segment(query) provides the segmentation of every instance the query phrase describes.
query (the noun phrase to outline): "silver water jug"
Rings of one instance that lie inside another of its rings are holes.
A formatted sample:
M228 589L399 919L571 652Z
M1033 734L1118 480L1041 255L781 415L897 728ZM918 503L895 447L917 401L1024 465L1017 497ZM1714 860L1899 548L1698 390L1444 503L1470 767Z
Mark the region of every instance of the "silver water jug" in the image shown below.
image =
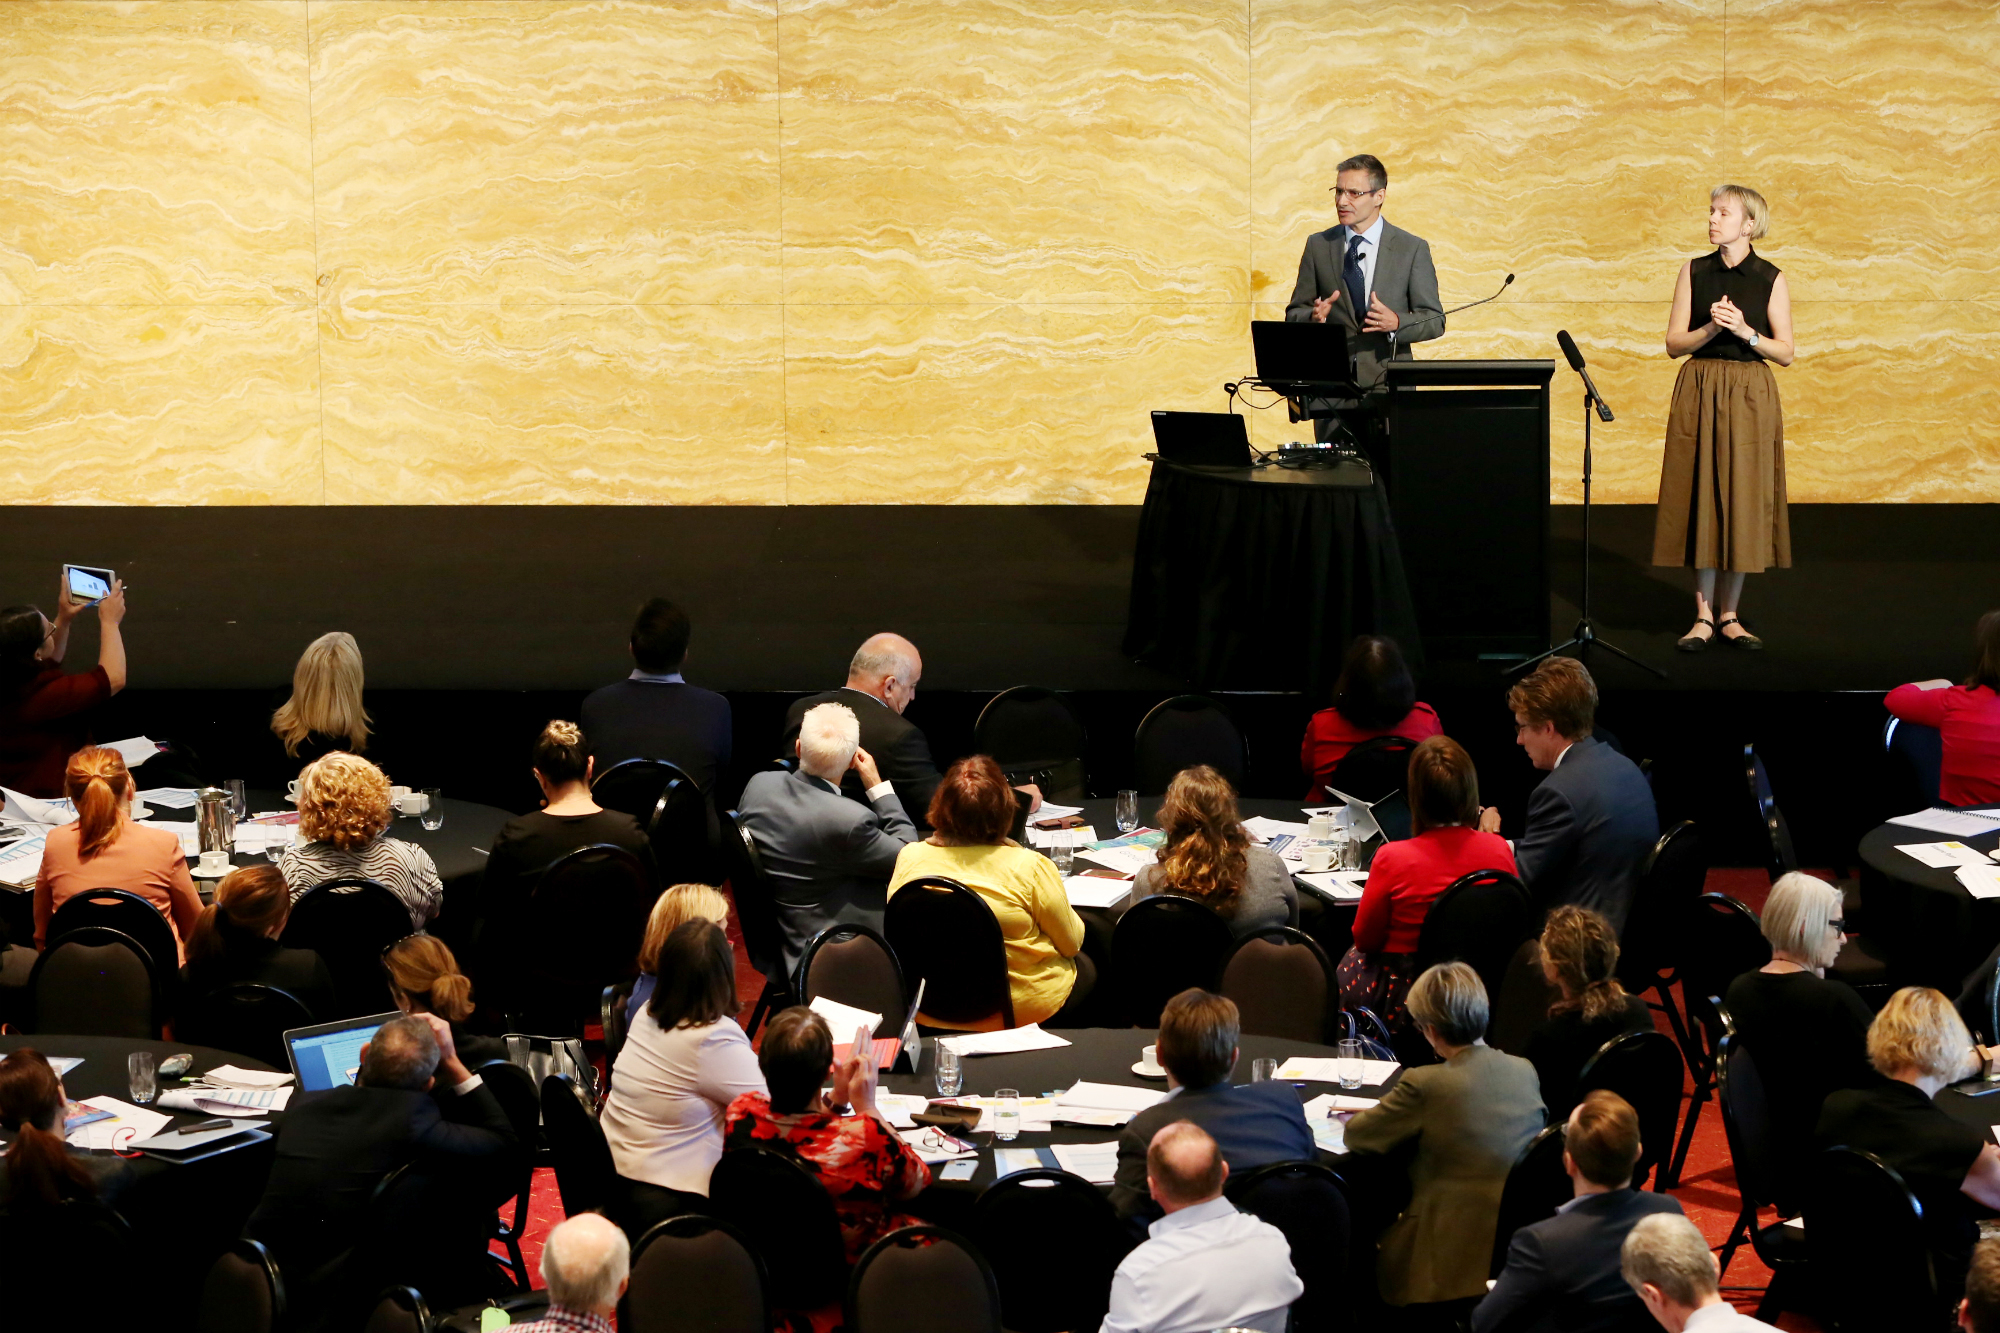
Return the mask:
M198 791L196 819L200 852L218 851L233 852L235 817L229 792L222 788L206 787Z

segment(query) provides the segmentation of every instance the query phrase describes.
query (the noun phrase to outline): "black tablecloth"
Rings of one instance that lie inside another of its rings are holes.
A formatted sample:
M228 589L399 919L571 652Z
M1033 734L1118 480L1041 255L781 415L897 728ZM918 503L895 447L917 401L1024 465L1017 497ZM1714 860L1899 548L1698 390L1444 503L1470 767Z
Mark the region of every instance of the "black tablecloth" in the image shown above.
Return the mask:
M1859 844L1864 933L1871 941L1880 940L1901 982L1932 986L1955 998L1967 975L2000 943L2000 899L1975 900L1958 881L1951 867L1928 867L1897 848L1904 844L1956 840L1990 854L2000 843L2000 823L1989 833L1953 839L1943 833L1887 822L1864 835Z
M1366 490L1332 483L1329 474L1274 469L1199 470L1154 463L1137 539L1124 650L1130 655L1206 688L1302 690L1321 698L1337 675L1346 646L1358 633L1375 632L1395 637L1414 666L1422 661L1417 623L1386 495L1379 481Z

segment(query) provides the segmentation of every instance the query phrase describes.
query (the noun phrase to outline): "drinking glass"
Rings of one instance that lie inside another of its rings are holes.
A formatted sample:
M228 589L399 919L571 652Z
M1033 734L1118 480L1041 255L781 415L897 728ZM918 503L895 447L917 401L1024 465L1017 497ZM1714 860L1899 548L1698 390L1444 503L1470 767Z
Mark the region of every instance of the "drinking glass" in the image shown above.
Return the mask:
M229 795L229 807L236 821L244 821L249 815L247 800L245 779L229 779L225 785Z
M425 802L420 818L422 827L426 830L434 831L441 827L444 816L442 805L441 788L423 788L422 792Z
M1350 1090L1360 1087L1363 1081L1365 1049L1358 1039L1348 1038L1338 1042L1336 1046L1336 1071L1341 1088Z
M128 1089L133 1103L143 1106L152 1103L157 1089L154 1053L147 1051L136 1051L128 1054Z
M935 1081L938 1094L942 1097L956 1097L962 1088L962 1067L960 1053L941 1041L934 1043L935 1057Z
M264 853L268 861L274 864L280 862L287 848L287 844L275 841L265 843Z
M1252 1070L1252 1082L1271 1081L1275 1079L1280 1062L1274 1058L1260 1058L1253 1061Z
M1073 873L1074 865L1074 837L1068 830L1056 830L1051 835L1049 851L1056 868L1061 875L1067 877Z
M1115 804L1115 823L1120 834L1129 834L1138 827L1138 792L1132 789L1121 789L1116 793Z
M1353 840L1348 829L1343 826L1333 829L1329 840L1331 853L1330 861L1332 870L1344 871L1352 869Z
M1010 1088L999 1088L995 1094L997 1102L994 1115L994 1130L996 1139L1003 1142L1013 1141L1019 1135L1021 1108L1018 1090Z

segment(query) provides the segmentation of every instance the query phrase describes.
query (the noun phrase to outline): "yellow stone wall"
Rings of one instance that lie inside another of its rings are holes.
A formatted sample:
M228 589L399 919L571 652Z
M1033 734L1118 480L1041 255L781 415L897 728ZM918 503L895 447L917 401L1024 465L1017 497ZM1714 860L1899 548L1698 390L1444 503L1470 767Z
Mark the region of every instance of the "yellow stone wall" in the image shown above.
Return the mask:
M1249 370L1248 320L1280 313L1305 235L1329 225L1333 163L1361 150L1390 164L1389 218L1431 241L1448 304L1476 298L1516 271L1505 300L1459 318L1429 356L1552 356L1557 328L1573 331L1620 419L1598 433L1600 499L1650 501L1672 374L1660 341L1677 263L1705 249L1706 188L1726 178L1758 186L1775 206L1767 254L1790 274L1802 358L1780 375L1795 501L2000 500L2000 9L1987 0L1376 0L781 0L268 0L0 4L0 503L1125 503L1142 494L1152 407L1221 409L1220 382ZM1552 494L1573 500L1580 438L1572 376L1560 371ZM1269 412L1252 423L1260 444L1300 433Z

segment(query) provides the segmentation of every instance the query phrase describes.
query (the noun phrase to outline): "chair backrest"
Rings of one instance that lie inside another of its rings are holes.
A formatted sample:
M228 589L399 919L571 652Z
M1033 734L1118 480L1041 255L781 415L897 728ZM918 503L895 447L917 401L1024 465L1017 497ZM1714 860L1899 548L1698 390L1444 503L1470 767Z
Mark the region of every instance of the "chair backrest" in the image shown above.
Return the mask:
M784 939L777 912L775 895L765 874L761 854L749 832L742 827L738 811L729 810L720 814L724 860L746 951L754 967L769 979L783 974Z
M1678 966L1688 1011L1701 1026L1713 1051L1723 1032L1716 1004L1724 995L1731 981L1744 972L1758 970L1770 961L1771 950L1755 914L1741 902L1723 893L1701 894L1690 917L1686 945Z
M600 806L632 815L649 837L664 884L704 880L709 862L708 799L697 782L678 766L666 760L637 758L615 764L593 780L592 796Z
M1003 769L1056 769L1062 778L1073 776L1074 782L1044 789L1044 797L1064 803L1088 798L1085 764L1088 737L1080 719L1058 692L1037 686L1015 686L996 695L983 707L974 726L973 751L991 756Z
M1434 901L1421 927L1414 967L1418 973L1438 963L1460 959L1475 968L1486 988L1490 1003L1498 999L1508 966L1522 942L1534 935L1535 913L1530 896L1516 877L1498 869L1471 872L1453 883Z
M1643 1148L1632 1180L1635 1189L1641 1186L1652 1168L1668 1156L1673 1148L1686 1072L1682 1055L1672 1039L1655 1030L1624 1033L1607 1042L1584 1066L1579 1077L1579 1095L1602 1088L1616 1093L1633 1106L1639 1120Z
M50 945L35 962L28 983L34 1018L32 1031L87 1036L108 1036L151 1040L160 1037L161 1011L157 1008L160 991L149 956L139 943L118 930L92 926L75 928Z
M604 1048L604 1065L608 1075L629 1034L628 1006L633 992L633 982L622 981L605 986L600 993L599 1018Z
M1717 1048L1718 1088L1717 1095L1738 1190L1746 1204L1754 1208L1771 1203L1775 1197L1775 1142L1766 1088L1750 1051L1732 1035L1724 1035Z
M145 950L155 974L164 982L178 973L179 952L174 931L164 914L151 902L130 890L103 888L76 893L52 914L44 936L51 945L71 930L86 926L97 926L117 930L133 939Z
M970 1236L990 1263L1000 1291L1005 1327L1013 1333L1054 1333L1098 1327L1107 1309L1112 1273L1136 1240L1122 1225L1104 1194L1083 1179L1065 1172L1037 1168L1007 1176L985 1189L974 1205L969 1226Z
M285 1031L310 1026L321 1020L294 994L279 987L246 982L230 984L187 1002L176 1024L176 1038L252 1057L281 1070L289 1062L282 1035Z
M1507 965L1497 995L1493 997L1489 1042L1496 1048L1514 1055L1523 1055L1533 1035L1547 1020L1550 1007L1560 996L1559 989L1550 985L1542 969L1539 940L1532 937L1521 942Z
M571 1215L616 1206L618 1192L616 1168L601 1126L580 1101L571 1080L558 1074L544 1078L540 1091L541 1126L550 1151L565 1215Z
M540 1139L541 1116L540 1091L533 1076L526 1069L502 1059L492 1059L474 1069L499 1103L511 1126L520 1145L520 1157L525 1173L532 1171L532 1156ZM530 1183L525 1174L520 1187L526 1188Z
M683 1214L652 1226L632 1249L629 1286L620 1303L617 1324L622 1333L769 1333L765 1271L748 1238L731 1223L712 1217Z
M1685 952L1695 904L1703 892L1708 866L1694 823L1683 820L1662 833L1643 865L1622 939L1618 975L1625 988L1636 993L1671 978Z
M878 1037L899 1035L907 1015L909 996L897 956L880 933L861 924L840 924L819 932L802 953L795 991L801 1004L809 1004L821 994L847 1005L882 1015L873 1034ZM852 1033L835 1034L843 1042Z
M66 1327L94 1329L142 1326L154 1317L152 1294L136 1281L107 1280L108 1274L132 1275L148 1271L148 1256L142 1253L126 1220L105 1202L91 1197L71 1197L51 1207L28 1202L17 1211L0 1207L0 1288L5 1292L8 1328Z
M1213 767L1239 791L1243 790L1249 767L1248 739L1229 712L1219 702L1201 695L1183 694L1164 700L1147 713L1138 727L1133 744L1136 788L1144 795L1163 795L1175 775L1187 768L1204 764Z
M1497 1218L1489 1272L1496 1279L1505 1266L1508 1250L1515 1233L1522 1227L1548 1219L1573 1196L1573 1183L1563 1165L1564 1125L1559 1123L1542 1129L1521 1152L1509 1172L1504 1185Z
M1304 932L1290 927L1276 927L1239 939L1227 952L1220 968L1219 991L1238 1005L1242 1033L1318 1043L1328 1042L1333 1011L1337 1008L1339 991L1334 967L1319 944Z
M435 1320L421 1294L408 1285L394 1285L380 1293L361 1327L361 1333L431 1333L435 1326Z
M765 1147L749 1146L726 1150L710 1176L710 1212L734 1225L763 1264L772 1306L796 1309L816 1308L840 1298L849 1272L833 1200L813 1171L790 1155Z
M1936 728L1918 725L1903 725L1892 715L1886 719L1882 739L1884 751L1901 781L1901 797L1895 808L1918 808L1941 804L1942 737Z
M1919 1328L1925 1324L1924 1312L1935 1312L1932 1326L1944 1326L1936 1274L1920 1203L1900 1173L1872 1153L1836 1145L1824 1151L1812 1174L1814 1188L1805 1201L1804 1216L1816 1286L1827 1308L1838 1312L1841 1329Z
M1235 938L1228 924L1217 912L1195 899L1169 894L1158 894L1140 901L1119 918L1112 935L1112 991L1127 1022L1140 1027L1156 1027L1165 1002L1188 987L1214 988Z
M391 944L414 933L409 908L380 882L363 878L329 880L308 890L294 903L280 940L285 947L313 949L327 966L335 987L335 1012L317 1016L324 1022L382 1011L386 985L381 960L382 952Z
M888 900L884 921L884 936L902 968L905 985L925 984L925 1018L951 1024L975 1024L998 1015L1006 1028L1015 1026L1004 939L992 909L970 888L946 877L926 876L902 884Z
M1328 786L1372 804L1406 788L1409 757L1418 742L1399 736L1380 736L1358 743L1336 763Z
M523 955L513 962L520 975L517 1003L539 1024L555 1031L597 1015L603 987L634 975L648 913L657 894L643 863L631 852L611 844L588 844L563 854L543 870L527 902L527 930L522 933Z
M1003 1333L1001 1302L996 1278L986 1259L963 1238L941 1227L924 1225L898 1228L868 1248L854 1266L847 1292L847 1328L853 1333Z
M1345 1192L1334 1172L1315 1162L1274 1162L1229 1178L1226 1195L1238 1208L1276 1227L1288 1240L1293 1268L1306 1289L1291 1308L1291 1333L1325 1333L1329 1330L1357 1327L1350 1292L1344 1291L1353 1221Z
M1788 824L1779 808L1764 764L1753 744L1745 744L1742 753L1746 780L1758 820L1764 831L1768 850L1768 871L1773 881L1783 874L1798 870L1799 864Z
M237 1241L212 1264L201 1287L195 1325L197 1333L270 1333L286 1321L286 1301L283 1281L268 1250L258 1241L243 1239Z

